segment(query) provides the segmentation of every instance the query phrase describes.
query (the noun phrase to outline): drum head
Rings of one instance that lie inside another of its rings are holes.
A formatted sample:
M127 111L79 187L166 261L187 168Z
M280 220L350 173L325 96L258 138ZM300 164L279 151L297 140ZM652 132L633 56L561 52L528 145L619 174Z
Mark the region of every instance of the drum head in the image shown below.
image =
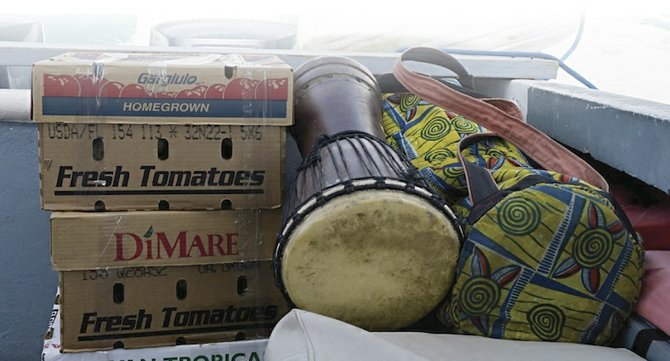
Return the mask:
M453 282L459 250L459 239L451 221L445 214L422 198L397 190L364 190L334 198L321 207L310 212L292 232L283 251L281 275L286 290L296 307L322 314L371 330L392 330L408 326L428 314L444 299Z

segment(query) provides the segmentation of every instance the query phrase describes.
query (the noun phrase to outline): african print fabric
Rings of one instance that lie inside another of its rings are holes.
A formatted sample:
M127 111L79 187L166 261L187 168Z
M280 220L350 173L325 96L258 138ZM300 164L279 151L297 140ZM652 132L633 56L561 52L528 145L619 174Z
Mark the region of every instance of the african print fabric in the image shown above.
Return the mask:
M490 170L499 190L488 198L474 205L470 203L463 168L457 156L459 142L464 136L485 131L474 122L435 106L410 94L393 94L384 96L384 125L388 142L407 157L438 193L442 194L459 218L467 238L459 256L456 279L452 292L437 315L441 321L458 332L498 338L606 344L614 338L630 314L639 294L643 272L644 252L641 242L607 193L577 179L550 171L533 168L530 161L516 148L501 138L491 138L469 145L462 153L466 160Z

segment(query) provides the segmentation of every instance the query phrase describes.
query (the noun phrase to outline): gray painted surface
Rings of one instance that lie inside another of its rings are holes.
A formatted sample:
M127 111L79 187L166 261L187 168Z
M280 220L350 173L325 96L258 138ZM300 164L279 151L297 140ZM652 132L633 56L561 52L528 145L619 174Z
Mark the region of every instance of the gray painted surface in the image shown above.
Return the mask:
M39 360L43 341L57 288L57 274L51 271L49 249L49 213L40 209L37 135L36 124L24 123L0 122L0 239L2 250L0 254L0 284L2 288L0 301L0 360Z
M670 105L579 88L555 85L543 85L528 89L528 122L560 142L580 151L591 154L594 158L662 190L670 194L670 162L666 161L670 150Z

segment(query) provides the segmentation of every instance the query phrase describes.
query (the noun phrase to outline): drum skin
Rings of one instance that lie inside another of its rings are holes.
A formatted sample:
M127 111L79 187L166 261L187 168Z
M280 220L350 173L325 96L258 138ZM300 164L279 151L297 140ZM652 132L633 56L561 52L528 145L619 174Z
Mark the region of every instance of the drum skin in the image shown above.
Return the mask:
M327 315L367 329L376 330L395 330L412 324L430 312L447 294L453 282L456 260L459 250L458 236L451 222L437 209L419 197L395 190L364 190L335 198L307 215L293 232L283 254L282 276L286 289L296 307Z

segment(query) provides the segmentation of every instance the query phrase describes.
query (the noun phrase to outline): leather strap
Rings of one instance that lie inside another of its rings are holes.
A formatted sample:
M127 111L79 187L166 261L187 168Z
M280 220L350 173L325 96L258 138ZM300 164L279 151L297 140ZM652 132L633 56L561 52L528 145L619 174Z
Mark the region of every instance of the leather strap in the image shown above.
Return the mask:
M435 49L427 47L415 47L409 49L403 53L402 60L407 61L414 61L441 66L455 73L458 77L460 83L467 88L474 89L474 84L472 76L469 73L458 60L451 56L440 56L435 54ZM439 53L444 53L438 50Z
M609 193L609 187L605 179L585 161L574 154L537 129L522 121L517 117L483 101L455 91L426 75L414 72L405 67L403 62L407 60L420 61L442 66L453 64L458 62L455 58L437 49L422 47L408 49L396 62L393 72L400 83L411 92L432 103L471 119L487 129L499 135L520 149L545 169L554 171L581 179ZM461 72L462 65L456 73Z

